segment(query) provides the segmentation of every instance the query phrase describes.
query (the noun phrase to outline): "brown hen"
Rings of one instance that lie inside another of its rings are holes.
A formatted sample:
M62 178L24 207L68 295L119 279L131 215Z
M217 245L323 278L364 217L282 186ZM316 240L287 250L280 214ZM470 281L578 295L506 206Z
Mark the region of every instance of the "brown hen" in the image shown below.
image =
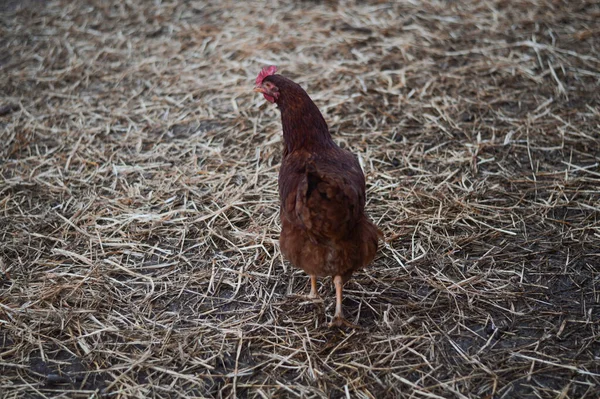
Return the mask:
M356 157L348 151L340 148L332 139L323 116L305 91L297 84L276 73L276 66L264 67L257 77L255 91L261 92L268 101L276 103L281 113L284 143L283 158L278 180L281 205L281 224L280 247L283 254L292 264L308 273L311 278L311 291L309 297L317 298L317 277L332 276L336 290L336 311L330 326L354 326L343 317L342 306L342 287L355 271L364 267L372 261L376 253L381 232L365 215L365 178Z

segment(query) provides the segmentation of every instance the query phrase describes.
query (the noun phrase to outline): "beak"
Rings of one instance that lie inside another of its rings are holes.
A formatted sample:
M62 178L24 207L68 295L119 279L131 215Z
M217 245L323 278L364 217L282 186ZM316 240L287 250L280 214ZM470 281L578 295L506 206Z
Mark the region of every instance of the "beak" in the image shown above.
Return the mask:
M266 92L266 90L261 86L255 86L253 90L255 92L257 92L265 94Z

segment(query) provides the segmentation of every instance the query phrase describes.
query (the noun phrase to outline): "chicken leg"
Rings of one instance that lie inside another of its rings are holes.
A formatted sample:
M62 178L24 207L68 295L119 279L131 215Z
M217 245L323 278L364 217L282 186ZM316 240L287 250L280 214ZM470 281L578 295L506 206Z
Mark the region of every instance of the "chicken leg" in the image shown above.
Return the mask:
M334 283L336 290L336 309L335 314L332 320L329 324L329 327L341 327L343 326L351 328L358 328L360 327L348 321L343 317L342 304L342 297L343 281L342 276L338 275L334 277Z
M320 298L318 294L317 287L317 276L315 275L310 275L311 281L311 290L308 296L309 299L314 300L319 300Z

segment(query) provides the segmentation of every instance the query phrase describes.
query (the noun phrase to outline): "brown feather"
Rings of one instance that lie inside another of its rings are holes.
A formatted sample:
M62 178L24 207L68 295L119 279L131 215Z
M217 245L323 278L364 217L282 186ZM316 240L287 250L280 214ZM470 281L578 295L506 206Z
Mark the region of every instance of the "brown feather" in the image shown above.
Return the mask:
M281 216L282 229L280 240L281 251L293 265L312 275L321 276L342 276L345 282L355 270L364 267L372 261L377 250L380 231L365 215L365 178L357 159L352 153L337 146L332 139L323 116L308 95L299 85L280 75L272 75L265 78L279 88L279 97L276 102L281 112L285 149L279 176L279 190L281 201Z

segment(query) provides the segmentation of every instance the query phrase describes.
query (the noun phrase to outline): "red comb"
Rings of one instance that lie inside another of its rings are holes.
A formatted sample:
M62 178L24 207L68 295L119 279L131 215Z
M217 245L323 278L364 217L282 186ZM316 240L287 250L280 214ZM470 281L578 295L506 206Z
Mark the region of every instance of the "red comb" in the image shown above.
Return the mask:
M268 76L275 74L277 70L277 67L273 65L269 66L266 66L262 68L255 81L256 85L258 85L262 84L263 80Z

